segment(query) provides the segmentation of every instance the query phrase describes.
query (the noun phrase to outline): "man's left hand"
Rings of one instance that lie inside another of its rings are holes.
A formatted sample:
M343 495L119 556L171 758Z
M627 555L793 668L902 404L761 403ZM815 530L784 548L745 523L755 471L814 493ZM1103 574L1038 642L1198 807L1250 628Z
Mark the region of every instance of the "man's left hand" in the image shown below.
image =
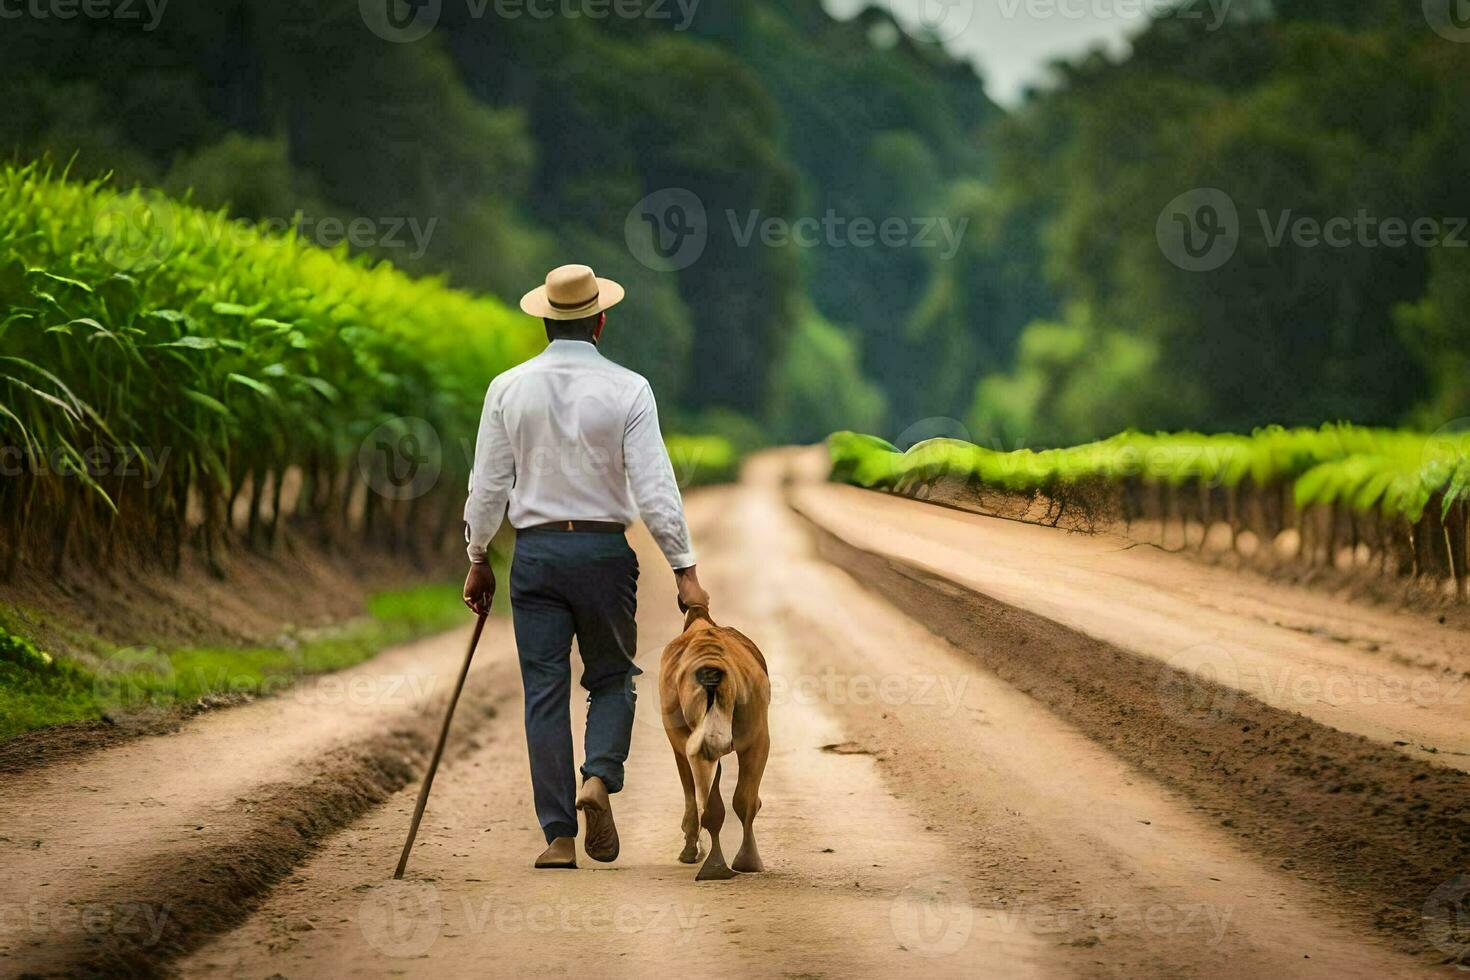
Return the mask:
M496 588L496 579L490 564L486 563L472 563L464 585L463 600L469 609L479 615L484 616L489 614Z

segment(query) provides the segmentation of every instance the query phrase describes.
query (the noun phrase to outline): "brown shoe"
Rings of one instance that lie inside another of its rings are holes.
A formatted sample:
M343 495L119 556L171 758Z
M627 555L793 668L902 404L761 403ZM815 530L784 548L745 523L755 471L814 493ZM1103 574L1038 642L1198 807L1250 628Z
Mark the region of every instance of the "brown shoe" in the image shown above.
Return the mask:
M575 839L571 837L557 837L551 841L547 848L535 861L535 869L576 869Z
M619 853L620 843L611 809L609 795L603 780L599 777L594 776L586 778L575 806L586 815L586 830L584 836L584 849L589 857L597 861L606 863L615 860Z

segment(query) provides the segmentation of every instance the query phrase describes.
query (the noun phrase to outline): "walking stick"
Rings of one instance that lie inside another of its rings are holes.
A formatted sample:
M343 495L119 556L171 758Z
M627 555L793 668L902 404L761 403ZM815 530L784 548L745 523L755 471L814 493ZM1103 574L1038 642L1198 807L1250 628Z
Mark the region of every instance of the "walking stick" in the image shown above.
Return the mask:
M394 875L395 880L402 879L427 801L435 774L445 746L455 708L464 686L474 654L486 622L486 616L482 613L478 618L456 686L450 699L436 747L429 763L419 795L405 844Z

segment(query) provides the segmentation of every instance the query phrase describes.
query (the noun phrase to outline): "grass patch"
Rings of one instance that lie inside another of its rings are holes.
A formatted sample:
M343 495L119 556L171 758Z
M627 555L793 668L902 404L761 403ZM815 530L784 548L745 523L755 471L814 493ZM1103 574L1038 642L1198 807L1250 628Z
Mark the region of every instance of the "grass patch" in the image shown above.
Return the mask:
M120 725L149 725L203 699L242 694L262 695L282 690L305 676L338 670L360 663L383 649L468 622L471 616L460 600L461 583L451 580L371 594L364 617L332 628L300 633L278 646L240 647L191 647L167 650L144 647L116 648L102 653L102 662L94 670L64 657L52 657L26 638L0 624L0 741L34 730L64 723L107 720ZM496 572L505 581L503 565Z

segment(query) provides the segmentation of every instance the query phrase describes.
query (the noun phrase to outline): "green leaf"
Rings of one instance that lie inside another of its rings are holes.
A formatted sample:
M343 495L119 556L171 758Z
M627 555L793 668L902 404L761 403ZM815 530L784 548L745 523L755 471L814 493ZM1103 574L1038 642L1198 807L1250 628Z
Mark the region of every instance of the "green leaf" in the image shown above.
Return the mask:
M218 349L221 345L219 338L195 336L180 337L178 340L151 345L157 348L181 348L197 350L209 350Z
M230 373L226 376L228 381L243 385L272 400L276 400L278 396L275 390L268 385L255 379L236 373Z
M202 406L223 416L229 417L231 414L227 406L214 398L200 391L186 388L182 390L184 397Z
M233 303L217 302L212 305L212 312L218 315L227 316L254 317L256 310L252 308Z
M92 293L93 289L90 285L75 279L42 270L41 275L55 282L78 288L88 293Z

